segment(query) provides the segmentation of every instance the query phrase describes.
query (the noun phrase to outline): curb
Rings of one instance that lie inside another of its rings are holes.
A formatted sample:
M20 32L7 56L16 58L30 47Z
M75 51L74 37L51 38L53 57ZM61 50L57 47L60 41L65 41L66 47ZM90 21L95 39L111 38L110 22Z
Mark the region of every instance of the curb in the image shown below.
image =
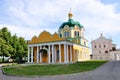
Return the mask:
M5 73L4 69L2 67L1 69L2 73L7 76L20 77L33 78L38 78L47 77L45 78L49 77L62 76L68 76L81 75L85 74L89 72L90 72L92 71L88 71L76 73L67 74L55 75L49 75L37 76L22 76L9 74Z
M94 71L102 66L101 64L101 66L95 69L88 71L76 73L67 74L55 75L49 75L37 76L22 76L9 74L5 73L4 69L3 68L5 67L1 68L3 67L0 68L3 74L7 76L20 77L32 78L36 78L49 77L62 76L68 76L81 75ZM109 62L107 62L102 65L105 65L107 63Z

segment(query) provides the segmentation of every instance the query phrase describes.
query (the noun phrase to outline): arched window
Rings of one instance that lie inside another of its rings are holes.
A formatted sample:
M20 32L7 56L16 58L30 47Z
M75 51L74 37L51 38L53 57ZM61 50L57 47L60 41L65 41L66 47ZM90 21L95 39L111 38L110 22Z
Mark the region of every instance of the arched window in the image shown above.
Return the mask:
M96 46L95 47L96 49Z
M108 53L108 51L105 51L105 53Z
M112 47L112 51L115 51L117 49L114 47Z
M77 34L76 30L74 33L74 36L78 35Z
M67 31L67 37L69 37L69 31Z
M62 34L60 34L60 37L62 37Z
M64 37L69 37L69 31L65 31L64 33Z
M64 37L68 36L67 35L65 31L64 33Z
M43 55L41 56L43 57L47 57L47 50L46 49L42 49L38 52Z
M74 34L74 36L79 37L80 35L79 31L75 31Z
M104 45L104 49L106 46L107 45Z

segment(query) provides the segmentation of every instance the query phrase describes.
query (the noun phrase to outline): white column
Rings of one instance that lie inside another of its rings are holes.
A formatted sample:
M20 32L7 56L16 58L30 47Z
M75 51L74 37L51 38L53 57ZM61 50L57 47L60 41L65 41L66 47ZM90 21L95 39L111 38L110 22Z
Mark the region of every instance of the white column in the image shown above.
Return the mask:
M54 60L56 63L56 47L54 45Z
M75 56L76 52L74 49L74 61L76 61L76 54Z
M54 45L52 45L52 63L54 63Z
M31 61L33 64L33 45L31 48Z
M64 44L64 61L66 64L66 44Z
M59 63L61 63L61 44L59 44Z
M39 63L39 46L37 46L37 57L36 55L37 59L37 63Z
M41 54L43 53L40 53L40 63L42 63L42 55ZM40 46L40 51L42 48L42 46Z
M30 61L30 47L28 45L28 64Z
M48 58L50 64L50 45L48 45Z
M66 61L69 62L68 53L68 45L66 45L67 49L66 50Z
M72 63L72 47L71 49L72 45L70 45L70 60Z

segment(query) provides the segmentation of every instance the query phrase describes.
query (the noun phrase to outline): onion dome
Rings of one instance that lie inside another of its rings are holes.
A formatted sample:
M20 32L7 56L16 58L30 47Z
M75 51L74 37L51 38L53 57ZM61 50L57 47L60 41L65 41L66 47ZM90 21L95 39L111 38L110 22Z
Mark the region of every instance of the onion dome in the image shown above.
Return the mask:
M70 9L70 12L68 14L68 19L69 17L68 21L63 23L59 28L60 29L64 28L66 24L67 25L70 27L73 27L78 26L79 28L83 28L83 26L77 21L75 21L72 19L73 15Z

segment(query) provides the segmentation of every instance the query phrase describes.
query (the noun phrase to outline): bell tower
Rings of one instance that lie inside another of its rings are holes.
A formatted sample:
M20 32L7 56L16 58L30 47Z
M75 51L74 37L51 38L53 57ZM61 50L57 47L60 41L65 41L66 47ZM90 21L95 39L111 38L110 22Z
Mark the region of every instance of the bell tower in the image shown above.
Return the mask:
M67 38L65 39L71 41L69 42L77 43L78 44L87 46L88 42L84 37L84 27L79 23L81 22L75 21L71 18L73 18L73 15L71 9L70 10L68 14L68 21L63 23L62 24L59 28L58 32L59 30L59 36L63 38Z
M84 27L77 21L75 21L72 19L73 15L71 11L71 8L68 14L68 21L63 23L59 28L59 33L60 37L69 38L82 37L84 37Z

